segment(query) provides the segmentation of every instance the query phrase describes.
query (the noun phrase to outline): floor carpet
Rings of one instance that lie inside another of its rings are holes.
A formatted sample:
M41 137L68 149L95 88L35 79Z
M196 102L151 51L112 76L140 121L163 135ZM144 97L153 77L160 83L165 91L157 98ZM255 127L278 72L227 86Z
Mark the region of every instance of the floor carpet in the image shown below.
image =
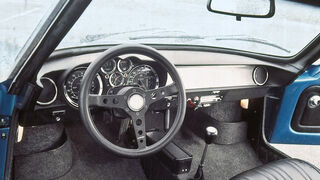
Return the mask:
M90 136L85 129L81 122L78 122L78 124L74 123L66 126L67 135L71 140L73 147L73 165L70 171L59 179L63 179L67 180L74 179L94 179L131 180L142 180L146 178L144 173L139 159L127 159L118 157L109 152L96 143Z
M204 171L205 179L209 179L222 180L228 179L242 172L253 168L258 166L262 164L253 150L250 144L246 142L242 142L237 144L225 145L220 145L212 144L208 146L207 155L205 161L205 166L203 170ZM198 166L201 158L205 143L204 140L199 137L186 127L183 127L179 134L175 137L174 142L191 154L193 155L193 158L191 170L188 177L193 177L196 172Z

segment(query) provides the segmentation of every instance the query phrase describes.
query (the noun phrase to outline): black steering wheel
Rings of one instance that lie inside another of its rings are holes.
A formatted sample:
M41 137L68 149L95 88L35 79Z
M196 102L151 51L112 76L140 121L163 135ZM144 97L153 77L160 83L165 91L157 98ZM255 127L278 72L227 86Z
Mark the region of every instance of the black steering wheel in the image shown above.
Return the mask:
M186 109L186 96L181 79L174 65L170 62L156 50L148 46L137 44L139 45L119 45L111 48L102 53L96 60L92 62L86 71L83 78L80 89L79 108L82 120L86 128L94 139L104 147L113 152L121 156L130 157L140 157L152 154L160 150L169 143L179 130L183 122ZM126 54L136 54L146 56L152 59L161 65L167 72L172 77L173 83L169 85L150 90L146 90L139 87L124 87L115 95L97 95L89 94L91 86L91 83L100 69L106 61ZM90 112L95 108L119 108L125 111L132 120L132 124L136 138L137 145L137 149L124 148L114 144L102 135L97 128ZM147 146L146 130L145 123L148 119L145 119L145 114L152 103L153 103L171 95L177 95L177 110L175 119L170 128L164 136L154 144Z

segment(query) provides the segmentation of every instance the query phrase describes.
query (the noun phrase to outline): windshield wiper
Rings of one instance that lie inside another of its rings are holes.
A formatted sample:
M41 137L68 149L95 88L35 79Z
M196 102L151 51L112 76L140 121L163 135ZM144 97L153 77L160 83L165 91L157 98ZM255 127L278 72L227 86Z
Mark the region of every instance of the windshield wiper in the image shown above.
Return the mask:
M219 37L221 38L216 38L217 41L233 40L238 41L244 41L257 43L267 45L273 47L274 47L281 50L287 52L285 53L290 53L291 51L285 48L273 43L269 42L265 40L256 38L248 37Z
M82 42L90 42L97 41L103 39L105 39L109 37L114 36L125 34L141 32L147 31L146 32L157 30L159 29L157 28L150 28L148 29L141 29L129 31L118 32L114 33L104 33L100 34L86 35L85 38L81 39Z
M181 35L177 36L173 35L152 35L148 36L143 36L129 37L129 40L133 40L148 39L191 39L189 40L198 39L206 39L206 37L199 36L185 35Z
M104 33L100 34L86 35L83 39L82 37L81 42L87 43L109 38L113 36L123 35L127 34L124 36L130 40L153 39L183 39L189 41L197 39L204 39L208 38L204 36L190 35L181 34L182 32L178 31L166 31L165 29L159 28L147 28L145 29L140 29L136 30L119 32L113 33ZM166 33L179 33L180 35L169 35ZM150 34L151 32L151 35L143 35L147 33ZM128 34L135 34L130 36ZM155 33L157 34L155 36L154 32Z

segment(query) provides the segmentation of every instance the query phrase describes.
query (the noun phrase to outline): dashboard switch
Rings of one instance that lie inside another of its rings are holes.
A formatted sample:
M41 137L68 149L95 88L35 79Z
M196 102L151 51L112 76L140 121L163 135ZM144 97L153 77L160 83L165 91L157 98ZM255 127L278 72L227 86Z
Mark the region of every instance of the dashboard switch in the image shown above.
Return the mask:
M66 111L64 110L59 110L57 111L53 111L52 114L53 119L58 122L64 119L64 118Z
M187 103L188 107L193 109L194 107L195 109L195 105L193 101L189 98L187 101Z

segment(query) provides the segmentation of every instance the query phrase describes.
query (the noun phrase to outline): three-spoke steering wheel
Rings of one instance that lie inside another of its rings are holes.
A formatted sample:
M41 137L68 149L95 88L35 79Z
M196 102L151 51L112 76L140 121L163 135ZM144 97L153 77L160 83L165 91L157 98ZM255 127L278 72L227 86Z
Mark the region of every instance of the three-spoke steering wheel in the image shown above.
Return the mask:
M127 157L139 157L149 155L158 151L168 144L179 130L183 122L186 108L186 96L181 79L174 65L170 62L156 50L148 46L142 45L120 45L111 48L102 53L96 60L92 62L86 71L83 78L80 89L79 108L81 116L85 126L91 135L96 141L109 150L119 155ZM137 54L149 57L162 66L172 78L173 83L169 85L150 90L146 90L139 87L124 87L115 95L97 95L89 94L91 86L91 83L100 69L107 60L126 54ZM94 108L119 108L124 110L132 120L132 123L136 138L137 145L137 149L124 148L114 144L103 136L96 127L90 112ZM177 110L175 119L167 133L157 142L147 147L146 139L146 123L145 114L152 103L153 103L171 95L177 95Z

